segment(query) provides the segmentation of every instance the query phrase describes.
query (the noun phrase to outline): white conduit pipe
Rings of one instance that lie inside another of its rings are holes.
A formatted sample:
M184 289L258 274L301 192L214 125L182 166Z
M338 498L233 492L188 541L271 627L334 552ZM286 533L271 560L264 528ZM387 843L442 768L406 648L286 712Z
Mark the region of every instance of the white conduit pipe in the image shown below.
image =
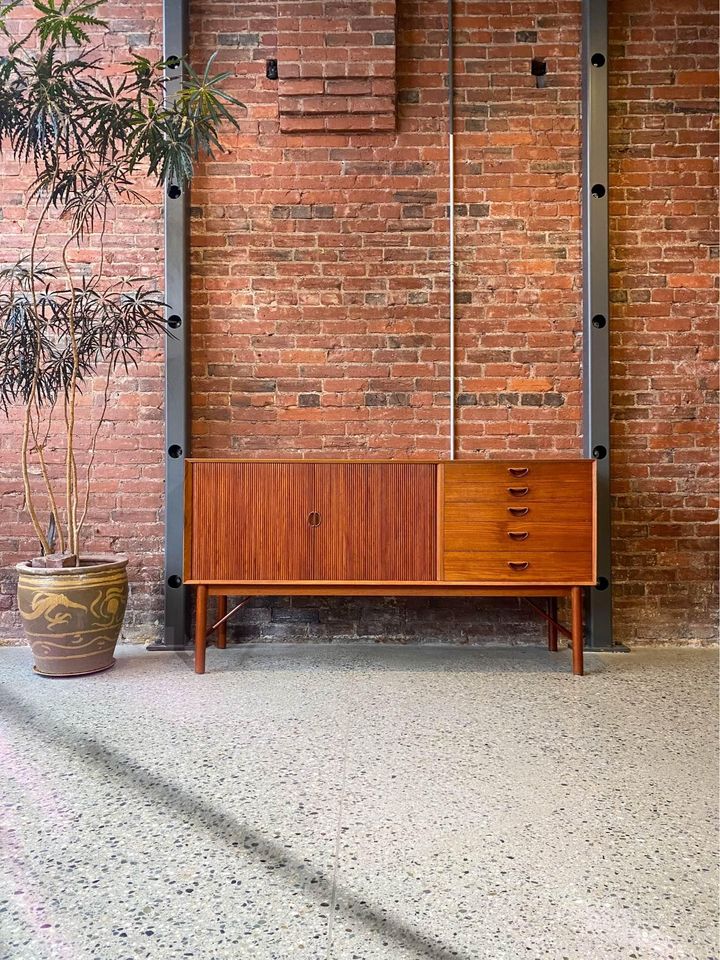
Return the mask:
M448 0L448 135L449 197L448 219L449 225L449 358L449 460L455 460L455 415L456 409L455 386L455 203L454 138L454 75L453 0Z

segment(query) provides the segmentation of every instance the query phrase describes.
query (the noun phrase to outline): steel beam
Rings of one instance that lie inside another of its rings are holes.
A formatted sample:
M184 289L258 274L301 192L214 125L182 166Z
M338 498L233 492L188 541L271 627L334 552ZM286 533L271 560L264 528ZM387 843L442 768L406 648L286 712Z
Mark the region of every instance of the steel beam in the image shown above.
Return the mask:
M164 636L159 644L152 645L154 649L178 648L185 645L188 631L187 591L183 583L184 464L189 451L189 297L188 238L189 190L174 184L167 184L164 209L165 293L169 331L166 338L165 393L165 601ZM163 0L164 59L177 65L167 68L167 98L171 100L176 94L182 79L182 67L179 60L187 51L188 27L187 0Z
M608 50L607 43L608 25L607 0L582 0L583 33L582 54L582 157L583 275L583 424L584 452L597 460L598 484L597 520L598 538L598 585L588 591L586 617L586 642L595 649L612 647L612 609L610 467L609 268L608 175Z

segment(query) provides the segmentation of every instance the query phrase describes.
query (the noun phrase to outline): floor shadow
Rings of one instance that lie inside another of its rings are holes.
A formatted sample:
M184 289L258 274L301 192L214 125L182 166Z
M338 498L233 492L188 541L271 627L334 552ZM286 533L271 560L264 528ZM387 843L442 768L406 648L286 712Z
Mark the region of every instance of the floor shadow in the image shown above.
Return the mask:
M210 649L206 670L213 674L236 672L273 672L319 670L329 673L360 669L365 672L397 671L415 673L438 673L537 674L572 677L570 651L563 649L553 654L541 647L476 646L448 644L354 643L344 644L286 643L252 643L230 644L224 652ZM585 674L604 672L604 665L596 658L585 655Z
M122 780L122 789L133 789L156 800L159 807L167 810L178 819L240 851L276 878L280 874L293 884L301 882L308 895L319 902L330 900L334 880L304 861L294 858L280 842L269 839L249 825L238 821L182 786L167 780L109 746L97 742L86 735L53 721L51 736L36 703L31 705L0 684L2 691L2 715L6 721L14 721L26 736L29 731L55 748L59 744L75 756L80 756L99 769L110 780ZM393 917L388 909L377 907L341 884L335 884L335 897L338 904L336 919L355 920L396 945L415 952L419 960L474 960L468 953L444 943L437 937L419 932L398 917Z

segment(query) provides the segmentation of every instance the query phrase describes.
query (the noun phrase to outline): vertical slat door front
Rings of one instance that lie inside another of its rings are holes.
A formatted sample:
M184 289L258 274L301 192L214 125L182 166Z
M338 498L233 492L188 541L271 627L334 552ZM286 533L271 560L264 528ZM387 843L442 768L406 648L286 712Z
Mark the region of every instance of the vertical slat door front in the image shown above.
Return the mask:
M310 464L261 462L204 461L193 463L192 490L192 510L191 579L209 581L312 580L313 543L307 518L313 502L313 476Z
M432 581L436 575L436 468L434 464L384 463L315 463L314 468L314 490L321 521L313 530L313 575L316 580L343 581Z

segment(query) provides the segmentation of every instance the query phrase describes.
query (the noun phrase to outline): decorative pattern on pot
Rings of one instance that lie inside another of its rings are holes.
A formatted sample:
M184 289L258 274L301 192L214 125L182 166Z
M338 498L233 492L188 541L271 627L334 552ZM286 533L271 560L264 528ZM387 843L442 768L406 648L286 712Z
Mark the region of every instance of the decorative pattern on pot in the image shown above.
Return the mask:
M19 563L18 605L27 638L34 655L36 672L48 676L71 676L97 672L112 666L115 646L122 627L128 595L127 558L88 558L83 560L79 568L34 568Z

